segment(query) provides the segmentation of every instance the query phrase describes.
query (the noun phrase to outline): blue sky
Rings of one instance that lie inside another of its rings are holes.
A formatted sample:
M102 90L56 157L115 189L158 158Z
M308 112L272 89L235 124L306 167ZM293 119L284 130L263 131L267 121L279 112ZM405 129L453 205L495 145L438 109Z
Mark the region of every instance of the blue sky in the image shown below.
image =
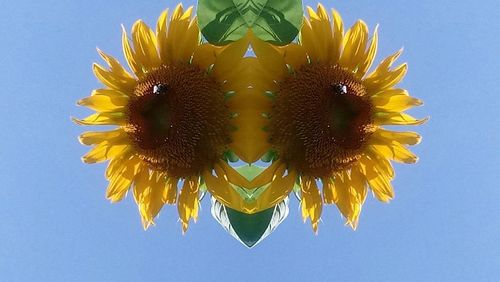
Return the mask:
M203 203L199 222L191 225L188 233L182 237L175 208L169 206L163 210L156 226L145 232L141 226L137 209L131 197L113 206L104 199L104 164L88 166L81 163L80 158L88 149L78 143L77 137L84 129L71 123L69 116L82 117L89 112L75 106L76 101L100 85L91 73L91 63L99 60L95 46L121 58L121 23L129 28L138 17L153 25L163 8L176 6L174 1L35 1L4 1L0 10L0 78L2 105L1 109L0 168L2 183L0 190L0 281L75 281L208 280L237 281L281 280L356 281L498 281L500 265L500 191L497 180L500 158L500 122L497 111L500 107L499 78L500 56L500 1L385 1L324 1L325 6L338 8L348 26L361 17L373 28L380 23L379 60L403 46L405 50L401 60L409 63L409 72L402 86L425 101L425 106L411 112L418 117L431 116L431 121L417 129L425 138L414 150L420 157L419 163L411 166L396 164L395 199L391 204L383 204L370 197L366 203L356 232L344 226L335 206L324 209L318 235L314 235L309 224L302 224L297 202L292 199L290 216L272 235L252 250L248 250L222 230L210 215L208 197Z

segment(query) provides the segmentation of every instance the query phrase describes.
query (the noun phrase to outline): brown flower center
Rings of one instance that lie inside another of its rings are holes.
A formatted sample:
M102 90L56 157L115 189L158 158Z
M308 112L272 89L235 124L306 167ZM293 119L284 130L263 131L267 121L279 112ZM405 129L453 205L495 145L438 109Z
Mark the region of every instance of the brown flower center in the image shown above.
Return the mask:
M318 64L310 64L303 67L295 73L280 83L271 115L270 124L270 142L286 162L300 172L315 177L327 177L338 171L346 168L359 159L367 139L374 130L372 119L373 110L363 85L353 75L337 66L326 66Z
M210 168L220 157L230 142L229 135L229 112L224 104L223 93L218 83L204 71L195 66L186 64L181 64L172 66L164 66L152 72L138 82L129 104L127 113L128 123L125 127L140 158L153 168L164 172L173 177L185 177L199 173L204 169Z

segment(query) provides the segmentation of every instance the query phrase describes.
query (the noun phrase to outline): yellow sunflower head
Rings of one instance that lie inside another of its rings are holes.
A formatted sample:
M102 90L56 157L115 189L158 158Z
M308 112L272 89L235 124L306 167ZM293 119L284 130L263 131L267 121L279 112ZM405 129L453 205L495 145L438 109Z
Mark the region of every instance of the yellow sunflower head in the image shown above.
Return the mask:
M410 97L406 90L396 87L407 72L407 64L391 67L402 51L399 51L382 61L373 71L369 72L376 56L378 37L376 28L371 38L366 24L359 19L345 34L340 14L333 10L331 17L320 3L316 11L308 7L309 18L305 19L301 30L299 43L281 47L275 47L252 37L252 46L260 63L261 71L271 78L256 85L261 93L272 94L272 108L267 114L269 118L267 128L269 150L274 150L278 157L276 163L285 164L291 173L297 173L301 192L301 203L304 220L310 218L315 232L321 215L322 203L336 204L349 225L355 228L369 186L377 199L386 202L393 198L394 194L390 181L395 177L390 160L406 163L414 163L418 158L405 147L420 143L420 136L413 132L397 132L384 129L384 125L418 125L426 121L416 119L405 113L406 109L423 104L420 100ZM271 166L266 174L276 176L276 166ZM316 178L322 182L322 197L316 183Z
M178 204L179 215L185 231L191 218L197 219L199 201L198 194L202 175L211 174L215 166L231 171L230 167L225 163L223 154L238 141L232 139L231 113L225 102L226 97L238 92L237 85L231 82L240 74L233 69L241 60L246 50L246 42L239 42L223 47L217 47L206 43L202 45L196 18L192 18L192 6L185 11L180 3L169 18L167 9L158 19L156 33L140 20L133 25L130 39L124 29L123 34L123 51L131 72L127 70L114 58L100 51L99 53L108 66L94 65L93 69L97 78L104 84L103 88L94 90L90 96L81 100L77 103L97 112L88 117L74 122L83 125L113 125L118 127L109 131L85 132L79 137L82 144L94 146L82 159L87 163L110 161L105 175L109 181L107 196L113 203L124 198L131 187L145 228L150 226L164 204ZM180 180L184 181L182 190L177 198L177 185ZM212 187L211 193L218 194L217 187Z

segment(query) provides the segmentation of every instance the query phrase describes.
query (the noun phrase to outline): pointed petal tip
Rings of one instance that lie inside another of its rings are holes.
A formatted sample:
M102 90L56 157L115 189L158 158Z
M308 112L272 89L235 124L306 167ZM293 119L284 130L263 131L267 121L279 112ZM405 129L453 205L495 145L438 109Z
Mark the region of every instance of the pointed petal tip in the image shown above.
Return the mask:
M417 145L420 144L423 138L421 135L417 134L417 139L415 144L413 145Z
M404 47L403 45L396 53L395 59L393 60L395 60L403 53L405 48Z
M417 125L421 125L425 124L430 120L430 116L427 116L427 117L420 119Z
M82 157L81 158L82 162L88 164L92 164L97 163L97 160L93 158L85 156L84 156Z
M415 157L409 158L408 159L406 163L409 164L414 164L418 162L419 160L419 159L416 155Z
M185 236L187 232L188 228L188 223L186 223L181 220L182 228L182 235Z
M83 141L82 135L79 135L77 139L78 139L79 143L82 145L87 145L89 144L85 144Z
M82 120L74 117L73 117L71 117L72 122L73 122L78 125L89 125L87 124Z
M76 104L78 106L85 106L85 98L78 100Z
M318 222L314 222L316 223L312 223L312 228L315 236L316 235L317 237L318 233Z

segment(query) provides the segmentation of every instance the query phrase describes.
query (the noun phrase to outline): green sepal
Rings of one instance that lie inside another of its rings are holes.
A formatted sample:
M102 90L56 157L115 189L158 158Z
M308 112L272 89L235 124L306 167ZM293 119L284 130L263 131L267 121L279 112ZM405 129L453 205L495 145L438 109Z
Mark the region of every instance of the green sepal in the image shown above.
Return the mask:
M264 154L261 159L261 161L266 162L270 162L276 160L278 157L277 152L274 150L270 150Z
M301 192L301 184L300 180L301 182L300 176L297 176L297 178L293 187L293 191L297 193Z
M226 160L230 162L238 162L240 160L238 156L231 150L226 150L223 154L223 158Z
M275 99L275 93L274 93L271 91L265 91L264 94L265 96L271 98L271 99Z
M205 182L203 178L204 177L200 177L200 181L199 188L200 194L205 192L207 191L207 187Z
M224 93L224 100L227 100L234 96L236 93L235 91L226 91L228 92Z

